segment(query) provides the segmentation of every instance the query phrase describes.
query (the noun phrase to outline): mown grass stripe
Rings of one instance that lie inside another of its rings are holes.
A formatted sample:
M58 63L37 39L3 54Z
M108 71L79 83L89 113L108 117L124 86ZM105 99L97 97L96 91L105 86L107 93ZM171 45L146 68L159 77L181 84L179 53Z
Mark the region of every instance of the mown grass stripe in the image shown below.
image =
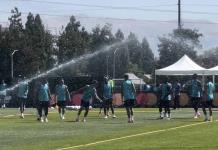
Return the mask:
M58 150L65 150L72 149L76 148L85 147L98 144L109 142L119 140L130 138L138 136L147 135L151 134L164 132L178 129L189 127L203 124L207 123L209 122L198 122L200 123L196 123L184 125L170 128L166 129L164 129L153 131L145 132L137 134L130 135L116 138L105 140L94 142L91 143L78 145L69 147L55 149ZM218 121L218 120L214 120L217 121Z

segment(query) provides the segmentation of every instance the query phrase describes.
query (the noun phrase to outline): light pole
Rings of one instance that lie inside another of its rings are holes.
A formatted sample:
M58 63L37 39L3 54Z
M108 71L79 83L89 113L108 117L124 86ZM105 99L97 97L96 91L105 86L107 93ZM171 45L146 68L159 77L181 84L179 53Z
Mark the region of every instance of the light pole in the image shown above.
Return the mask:
M118 49L119 48L116 48L113 54L114 54L114 55L113 59L114 57L113 64L113 79L115 79L115 59L116 53Z
M11 54L11 79L13 79L13 55L18 51L20 50L13 50L13 52Z
M107 66L107 72L106 73L108 78L109 73L109 69L108 66L109 68L108 62L109 64L109 56L106 56L106 62L107 60L106 64L107 62L106 66L107 64L106 68Z

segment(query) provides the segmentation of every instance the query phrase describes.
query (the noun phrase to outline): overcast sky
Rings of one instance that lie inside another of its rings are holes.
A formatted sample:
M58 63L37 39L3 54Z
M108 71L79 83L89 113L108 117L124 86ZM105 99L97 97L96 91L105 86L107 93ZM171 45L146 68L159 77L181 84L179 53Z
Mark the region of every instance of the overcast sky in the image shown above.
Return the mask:
M150 20L163 20L161 21L176 20L177 18L177 0L0 0L0 22L6 22L9 15L8 12L15 6L17 6L21 12L29 12L38 13L42 15L44 14L48 17L52 15L69 16L73 14L77 16L90 17L104 17L122 19ZM213 22L218 22L218 0L181 0L182 8L182 18L190 20L207 20Z

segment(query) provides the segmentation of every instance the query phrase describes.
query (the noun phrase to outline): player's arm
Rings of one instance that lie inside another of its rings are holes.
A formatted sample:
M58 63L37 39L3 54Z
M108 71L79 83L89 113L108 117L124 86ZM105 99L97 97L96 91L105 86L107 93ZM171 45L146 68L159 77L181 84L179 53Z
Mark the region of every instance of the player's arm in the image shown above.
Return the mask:
M54 94L55 102L57 105L57 84L55 87L55 94L54 92L55 96Z
M70 93L67 86L65 86L66 94L68 95L66 95L68 100L70 101L71 97L70 98Z
M136 89L133 83L131 81L132 88L135 95L136 95Z
M124 100L124 96L123 89L123 83L121 86L121 94L122 102Z
M94 88L93 87L93 92L94 98L101 102L102 102L102 101L97 94L97 90Z
M27 82L26 85L25 95L27 95L29 91L29 86Z

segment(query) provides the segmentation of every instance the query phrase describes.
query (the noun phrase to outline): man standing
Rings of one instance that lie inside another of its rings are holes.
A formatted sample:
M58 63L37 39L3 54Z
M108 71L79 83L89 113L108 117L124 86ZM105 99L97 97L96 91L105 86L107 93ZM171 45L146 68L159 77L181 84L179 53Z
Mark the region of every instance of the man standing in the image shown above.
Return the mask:
M64 116L65 112L65 109L67 100L70 100L70 95L68 89L68 87L64 84L64 80L62 79L60 79L58 85L56 85L55 89L55 93L56 101L58 102L56 102L58 106L58 110L60 117L62 120L66 118Z
M161 91L160 104L159 111L160 113L160 117L162 120L165 115L169 121L171 118L170 109L171 93L171 84L167 82L167 81L166 79L165 84L164 82L161 86ZM163 108L163 106L165 111L163 115L162 108Z
M124 76L124 80L122 84L122 89L121 94L124 102L124 106L125 106L128 118L128 123L133 123L134 121L134 116L133 109L136 97L135 94L136 96L136 91L134 86L131 80L129 80L129 77L126 73Z
M207 82L205 90L207 91L205 91L206 97L206 101L203 101L203 107L202 107L204 115L205 115L205 121L211 121L212 123L213 119L212 114L212 109L214 97L214 93L215 89L214 85L211 81L209 77L207 79L208 82ZM209 108L209 113L210 117L208 119L206 108Z
M114 113L114 109L112 101L113 100L112 96L113 98L113 91L111 83L108 82L108 77L105 77L104 80L103 94L104 102L104 113L105 117L103 118L107 119L109 115L109 108L111 108L112 114L113 116L111 117L116 118L115 114Z
M0 97L1 103L1 107L4 108L6 107L5 104L6 90L7 85L6 84L4 80L1 80L0 87Z
M189 86L190 86L189 89L189 95L192 103L192 107L193 107L195 112L194 117L195 119L199 117L200 117L200 113L198 111L199 106L202 96L202 86L200 81L198 80L197 79L197 74L193 74L191 82Z
M179 101L181 93L181 85L178 80L177 82L176 80L176 82L173 87L173 91L174 105L174 109L179 108L180 108L180 104Z
M24 113L25 105L27 100L28 90L28 83L26 81L22 81L22 78L19 78L18 81L17 95L19 104L20 104L20 110L21 116L19 117L24 118Z
M98 83L95 79L91 85L87 85L84 87L78 90L79 93L80 91L83 92L81 100L81 106L79 110L77 115L76 122L79 122L79 118L81 113L83 110L84 109L85 109L84 118L83 117L83 122L86 122L86 118L88 114L90 105L93 98L98 99L96 100L102 101L97 94L97 92L96 87Z
M43 79L41 84L38 90L38 94L39 106L39 113L40 121L43 122L48 122L47 115L48 117L48 113L49 101L51 98L51 96L47 80ZM44 117L42 116L42 112L44 109Z

